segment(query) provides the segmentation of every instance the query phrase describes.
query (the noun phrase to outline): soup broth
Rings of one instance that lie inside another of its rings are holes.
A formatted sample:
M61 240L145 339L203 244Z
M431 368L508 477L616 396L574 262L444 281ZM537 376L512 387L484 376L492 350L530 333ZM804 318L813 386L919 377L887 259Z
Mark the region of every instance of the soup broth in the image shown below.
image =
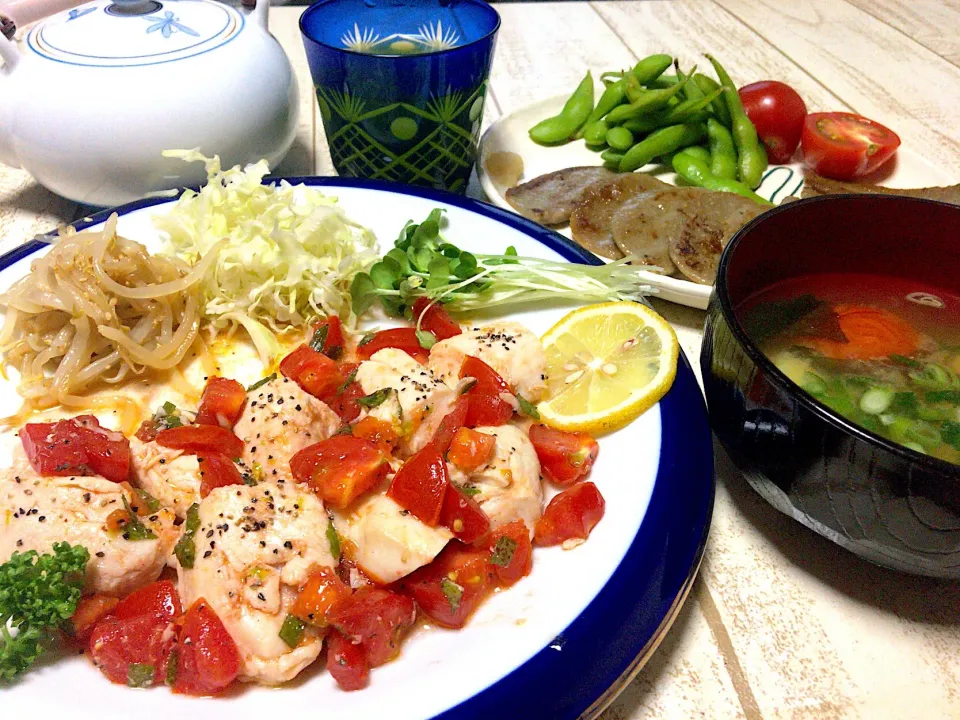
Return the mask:
M960 296L904 279L854 274L825 274L792 279L769 287L746 300L738 311L746 331L777 368L812 396L852 422L908 448L960 465Z

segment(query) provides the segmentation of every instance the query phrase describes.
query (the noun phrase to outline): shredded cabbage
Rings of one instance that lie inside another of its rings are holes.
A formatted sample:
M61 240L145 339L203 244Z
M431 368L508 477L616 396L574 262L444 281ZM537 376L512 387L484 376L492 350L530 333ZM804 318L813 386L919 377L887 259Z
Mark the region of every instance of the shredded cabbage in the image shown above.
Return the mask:
M242 327L248 332L265 366L282 351L275 335L292 326L303 326L322 315L338 314L350 327L357 322L351 308L349 291L352 278L378 259L375 234L348 218L335 199L316 188L284 182L263 186L262 181L269 171L266 161L222 171L219 157L208 158L195 150L166 151L164 155L190 162L203 161L209 178L199 192L187 191L174 204L169 213L153 217L154 226L168 235L163 251L194 264L224 238L229 239L218 252L216 261L200 283L204 301L203 314L214 331Z

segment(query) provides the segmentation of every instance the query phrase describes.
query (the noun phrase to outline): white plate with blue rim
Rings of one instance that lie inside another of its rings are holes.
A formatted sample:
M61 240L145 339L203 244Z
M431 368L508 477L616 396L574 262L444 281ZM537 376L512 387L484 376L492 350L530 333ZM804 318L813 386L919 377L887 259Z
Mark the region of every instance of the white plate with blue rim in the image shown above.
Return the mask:
M567 552L558 547L534 549L533 574L485 602L462 631L420 628L407 639L397 660L372 671L368 688L350 694L339 689L320 663L281 691L249 685L216 700L172 695L165 687L137 691L109 683L85 657L71 655L46 663L2 691L3 716L101 720L106 707L112 715L147 720L202 716L208 720L244 717L297 717L306 707L335 718L408 720L512 717L561 719L596 716L637 673L664 637L689 592L699 567L710 522L714 496L712 444L702 396L686 358L681 354L675 384L662 400L627 427L600 438L600 454L591 476L606 500L606 514L585 544ZM445 209L449 222L444 235L460 247L477 252L503 252L511 244L523 255L593 264L600 262L562 236L509 212L459 196L390 184L332 178L290 179L316 185L337 198L350 216L372 228L385 251L406 221L423 219L435 206ZM159 250L160 238L150 218L168 211L172 199L149 199L117 208L119 233ZM0 258L0 290L28 272L31 260L49 246L34 240ZM570 308L544 307L509 314L539 334L546 330ZM0 381L0 401L8 407L17 402L13 382ZM77 229L98 228L108 216L108 210L76 224Z
M566 168L603 164L598 153L590 150L582 140L548 148L537 144L529 138L529 129L543 119L558 114L569 96L560 95L526 105L500 118L487 129L481 139L478 152L477 172L482 188L491 202L504 209L516 212L506 200L505 193L510 186L496 170L491 172L490 158L498 153L514 153L522 159L523 173L519 182L526 182L541 175ZM953 184L957 180L909 148L900 147L894 160L888 163L874 176L863 180L895 188L914 188ZM678 278L645 271L644 277L664 300L705 310L713 287ZM803 186L803 165L796 162L786 165L771 166L766 172L756 193L776 204L791 196L799 196ZM665 182L676 184L677 175L666 166L650 164L640 170L655 175ZM569 227L556 230L569 238Z

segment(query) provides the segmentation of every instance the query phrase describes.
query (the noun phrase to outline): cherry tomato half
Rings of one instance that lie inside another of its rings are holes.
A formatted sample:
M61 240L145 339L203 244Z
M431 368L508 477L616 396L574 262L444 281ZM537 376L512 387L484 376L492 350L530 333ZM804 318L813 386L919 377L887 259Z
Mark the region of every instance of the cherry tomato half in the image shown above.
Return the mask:
M805 164L821 176L844 181L855 179L874 172L894 155L901 142L899 136L888 128L872 120L852 113L842 112L827 113L811 113L805 119L801 141L801 147Z
M740 88L738 92L747 115L756 128L759 137L766 148L770 162L776 164L788 163L799 143L807 111L804 101L794 89L782 82L766 80L753 83Z

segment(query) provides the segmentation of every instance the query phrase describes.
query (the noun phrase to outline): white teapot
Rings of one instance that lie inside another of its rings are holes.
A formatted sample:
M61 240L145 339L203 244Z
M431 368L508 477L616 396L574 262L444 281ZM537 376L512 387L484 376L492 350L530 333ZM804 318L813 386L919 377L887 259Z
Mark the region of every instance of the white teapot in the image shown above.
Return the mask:
M0 162L26 169L46 188L82 204L108 206L127 202L159 190L202 184L206 177L202 164L162 157L164 149L198 149L207 156L218 154L226 167L266 159L272 167L281 160L293 142L297 124L298 92L293 70L281 46L267 31L268 0L259 0L250 14L213 0L96 0L50 17L28 30L18 46L0 34Z

